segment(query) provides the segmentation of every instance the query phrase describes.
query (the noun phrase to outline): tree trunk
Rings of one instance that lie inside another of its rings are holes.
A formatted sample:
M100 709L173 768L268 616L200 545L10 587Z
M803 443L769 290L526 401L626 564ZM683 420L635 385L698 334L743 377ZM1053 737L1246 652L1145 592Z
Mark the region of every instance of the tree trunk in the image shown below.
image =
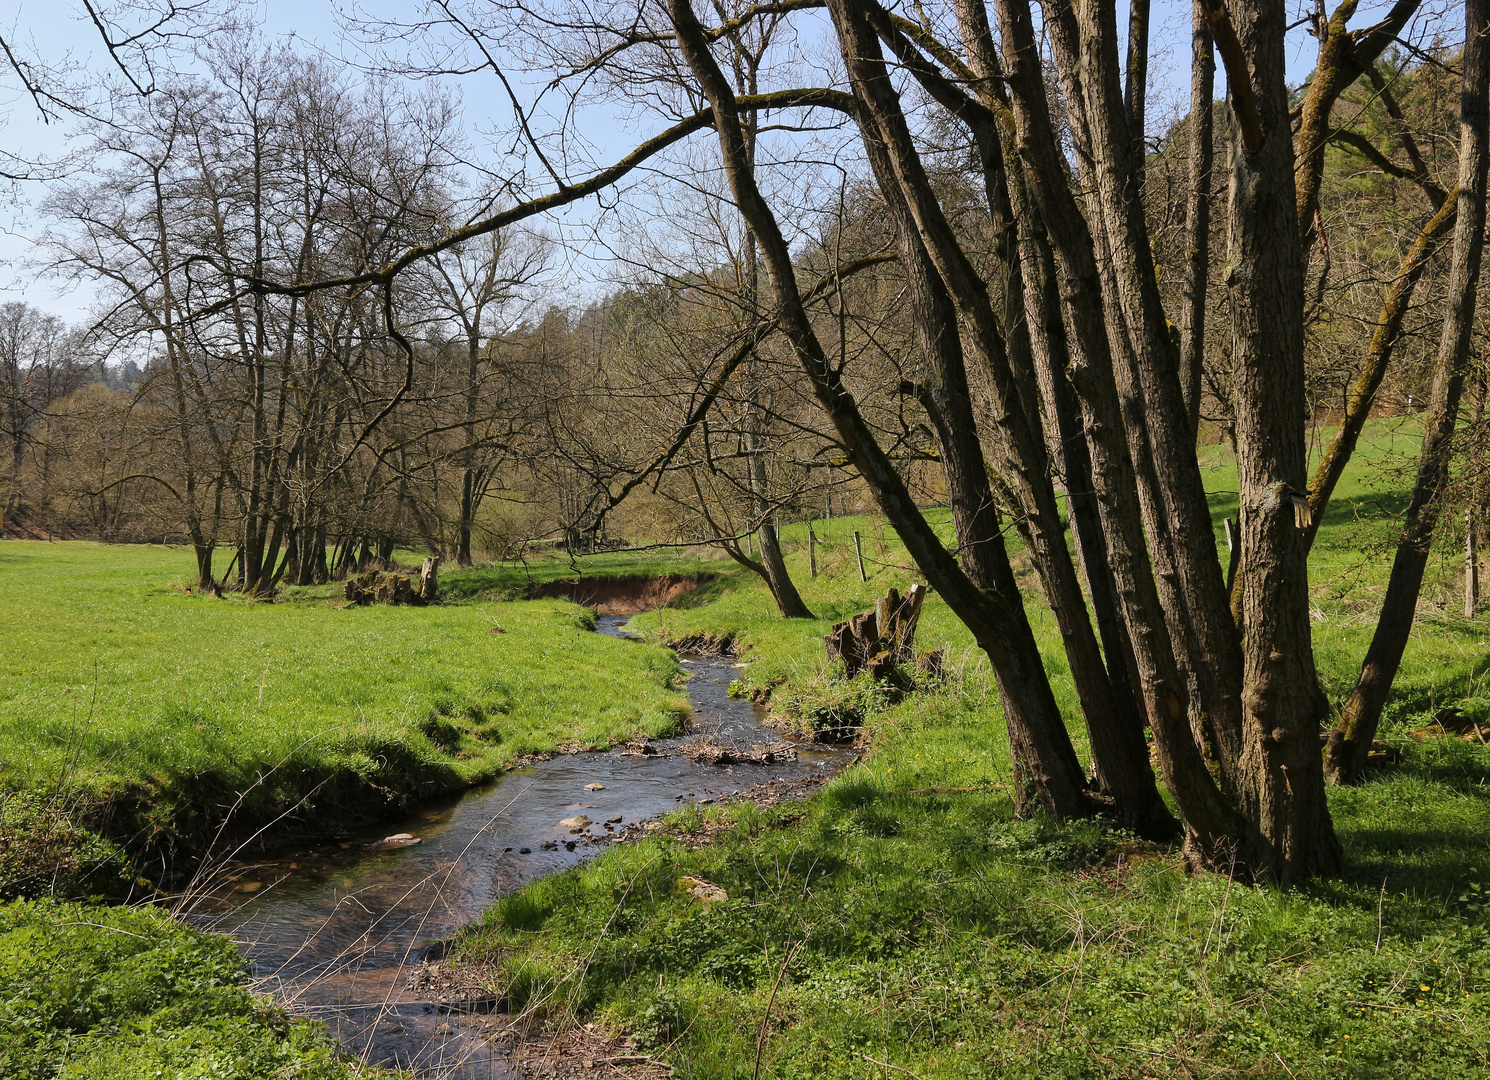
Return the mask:
M1408 641L1434 533L1441 510L1441 492L1447 480L1451 449L1468 361L1484 242L1487 147L1487 85L1490 81L1490 44L1487 40L1487 0L1466 0L1461 104L1458 209L1448 295L1449 308L1441 336L1432 393L1425 416L1425 432L1415 485L1377 626L1356 685L1329 740L1325 757L1330 778L1339 784L1359 781L1383 708Z
M1404 258L1380 311L1364 362L1349 395L1339 426L1317 467L1309 490L1310 520L1306 528L1306 543L1311 547L1335 488L1351 456L1374 404L1375 396L1386 371L1417 284L1441 241L1453 226L1457 217L1458 200L1456 191L1425 224Z
M194 536L193 545L198 573L197 588L199 592L208 593L215 592L217 587L215 578L212 570L215 543L202 540Z
M1111 566L1131 637L1147 712L1153 727L1161 771L1185 818L1188 849L1196 862L1225 869L1238 850L1250 854L1256 836L1219 790L1198 750L1187 719L1188 680L1176 664L1176 654L1148 555L1132 454L1147 451L1140 429L1128 421L1120 404L1111 349L1124 339L1116 329L1109 337L1095 243L1067 183L1065 167L1048 108L1042 67L1029 7L1018 0L998 0L999 22L1004 35L1004 60L1019 139L1019 152L1057 254L1063 307L1071 332L1071 381L1082 407L1091 456L1094 489L1109 544ZM1156 545L1166 541L1164 532L1154 535Z
M1210 31L1200 0L1193 0L1192 81L1189 132L1190 181L1186 219L1187 250L1180 316L1180 359L1188 418L1198 438L1205 339L1205 319L1210 257L1210 210L1213 167L1213 105L1215 65Z
M1303 336L1303 264L1294 183L1294 159L1285 73L1283 17L1270 0L1239 0L1233 6L1242 71L1228 70L1233 108L1228 229L1238 459L1241 551L1239 572L1243 621L1243 759L1237 788L1242 810L1260 829L1269 846L1269 861L1253 871L1284 881L1340 872L1344 858L1328 813L1319 750L1319 725L1329 711L1318 684L1312 649L1306 547L1297 504L1305 504L1306 466Z
M1097 771L1112 792L1125 825L1146 834L1172 832L1174 823L1157 790L1141 733L1121 720L1123 709L1113 693L1070 556L1039 431L1039 396L1026 336L1018 356L1008 350L984 284L971 265L944 216L922 167L872 26L874 8L854 0L828 0L846 67L860 111L859 124L873 169L901 239L902 260L914 289L924 294L914 319L937 332L931 355L937 366L933 412L950 410L939 423L944 446L966 438L972 445L952 452L962 461L955 470L967 476L974 460L981 464L952 304L962 316L969 345L983 365L993 397L992 423L1008 483L1014 486L1020 526L1038 568L1062 638L1089 731ZM1002 176L1002 152L992 125L978 125L977 134L994 222L1014 220ZM1016 242L1010 237L1004 281L1017 310L1024 296ZM1021 603L1016 591L1010 604Z
M1082 776L1027 623L997 595L976 589L921 515L898 472L878 444L814 332L799 293L790 252L772 212L761 195L746 157L739 111L688 0L669 0L668 9L682 53L714 110L724 166L738 207L758 240L781 316L782 331L789 339L823 409L836 429L849 457L929 582L972 631L975 640L991 659L1000 688L1015 756L1021 763L1016 804L1022 809L1036 799L1058 820L1088 814L1095 808L1084 791Z

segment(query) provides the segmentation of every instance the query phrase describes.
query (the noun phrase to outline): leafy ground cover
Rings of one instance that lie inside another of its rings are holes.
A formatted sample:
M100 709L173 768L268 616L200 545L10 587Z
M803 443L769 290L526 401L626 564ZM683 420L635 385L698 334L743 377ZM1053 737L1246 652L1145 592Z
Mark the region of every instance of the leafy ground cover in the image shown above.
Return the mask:
M950 679L899 701L858 688L870 751L809 804L762 809L747 805L675 812L665 835L614 849L591 864L507 896L461 944L461 955L493 967L512 1002L559 1018L596 1016L692 1077L1443 1077L1490 1076L1490 749L1456 740L1420 740L1408 733L1446 705L1485 717L1486 626L1456 614L1452 562L1437 567L1383 732L1405 755L1358 788L1333 791L1330 804L1350 863L1345 878L1288 889L1237 887L1216 876L1187 876L1174 854L1096 824L1012 820L1008 750L986 666L945 608L928 600L920 643L948 649ZM656 641L702 635L731 640L745 662L739 691L768 696L773 712L806 711L854 693L823 662L820 633L888 587L909 584L903 552L868 519L818 523L820 576L808 576L804 535L786 531L792 567L818 622L779 621L764 591L745 581L700 608L654 612L632 622ZM1371 632L1399 493L1383 463L1412 454L1414 440L1377 428L1342 487L1314 555L1319 663L1332 696L1347 692ZM1218 521L1236 506L1225 448L1210 451L1208 469ZM1049 622L1037 624L1064 705L1074 703ZM730 899L705 906L690 893L693 877L722 886ZM850 534L857 528L872 562L870 582L860 582Z
M12 1080L117 1080L156 1077L178 1080L350 1080L358 1070L337 1058L335 1044L318 1028L290 1021L283 1013L244 988L243 960L228 939L194 931L154 909L88 906L40 900L0 905L0 1074Z

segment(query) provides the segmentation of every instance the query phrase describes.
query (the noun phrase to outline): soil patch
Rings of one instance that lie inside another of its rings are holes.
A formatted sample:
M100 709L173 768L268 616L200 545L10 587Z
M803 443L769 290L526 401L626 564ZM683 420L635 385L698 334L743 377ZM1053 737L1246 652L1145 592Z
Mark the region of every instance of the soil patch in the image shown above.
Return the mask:
M669 606L681 597L694 592L712 579L707 575L666 574L659 576L628 576L585 578L551 581L534 584L527 593L531 599L562 598L593 609L599 614L610 615L633 614Z

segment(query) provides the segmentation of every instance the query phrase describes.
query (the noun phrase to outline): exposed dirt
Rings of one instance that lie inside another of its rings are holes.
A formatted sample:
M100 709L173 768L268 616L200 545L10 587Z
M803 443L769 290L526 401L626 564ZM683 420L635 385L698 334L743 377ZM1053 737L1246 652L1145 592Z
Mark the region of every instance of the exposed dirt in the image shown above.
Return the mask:
M658 609L672 604L680 597L695 591L712 579L705 575L666 574L659 576L632 576L584 578L537 583L528 592L530 598L562 598L596 610L598 614L612 615L631 614Z

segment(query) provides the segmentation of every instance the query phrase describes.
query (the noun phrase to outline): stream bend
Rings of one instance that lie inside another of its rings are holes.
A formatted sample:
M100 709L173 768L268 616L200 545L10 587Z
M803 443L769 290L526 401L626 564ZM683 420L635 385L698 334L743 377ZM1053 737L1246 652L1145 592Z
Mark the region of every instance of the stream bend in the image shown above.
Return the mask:
M504 894L540 877L572 867L605 847L608 819L616 828L657 817L684 802L721 800L764 779L790 780L825 774L847 763L847 751L799 743L797 760L771 765L707 766L670 751L704 733L713 741L744 749L782 739L762 723L762 709L727 695L735 673L731 658L687 657L692 726L687 736L653 741L659 755L627 755L620 750L559 756L516 771L452 800L427 804L404 822L380 825L363 836L277 859L235 865L185 915L195 926L232 936L247 956L256 984L297 1014L323 1020L349 1052L373 1064L415 1070L421 1076L474 1080L517 1075L470 1017L450 1016L408 990L409 979L431 952ZM599 615L598 632L624 638L625 616ZM559 823L580 814L592 819L592 826L576 834ZM380 839L403 832L420 839L418 844L379 844Z

